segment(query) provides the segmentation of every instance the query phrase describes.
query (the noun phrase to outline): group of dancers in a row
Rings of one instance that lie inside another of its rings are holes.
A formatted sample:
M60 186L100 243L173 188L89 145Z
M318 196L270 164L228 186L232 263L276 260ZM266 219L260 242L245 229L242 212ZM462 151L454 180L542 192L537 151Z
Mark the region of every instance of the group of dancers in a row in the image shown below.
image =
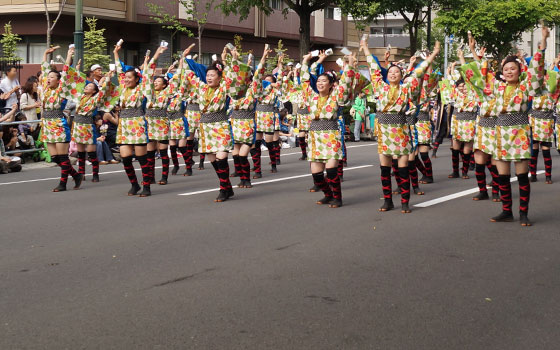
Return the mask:
M155 75L157 60L168 47L162 46L138 68L124 66L119 59L120 42L114 49L115 67L100 82L87 82L79 70L71 66L73 49L69 49L66 63L61 73L51 69L46 57L57 48L45 50L42 96L43 125L42 136L54 161L61 167L61 180L54 192L65 190L68 176L72 176L78 189L83 181L86 149L93 166L93 181L99 180L94 148L95 142L94 114L120 107L117 138L125 171L131 184L128 195L151 196L151 184L155 182L155 155L158 150L162 163L161 186L168 182L169 165L168 146L174 159L178 150L186 161L186 176L192 175L194 137L198 137L198 152L212 164L219 180L219 193L216 202L223 202L233 196L228 159L229 152L233 152L235 175L240 177L239 188L251 188L249 154L253 161L254 178L261 178L261 144L265 144L270 156L271 172L275 174L280 157L278 102L292 102L299 132L298 140L302 149L302 158L309 161L314 185L311 191L323 191L324 197L316 202L334 208L342 206L341 178L344 153L344 128L340 110L361 93L374 98L376 103L375 133L377 137L384 202L379 211L394 210L391 176L392 166L401 197L401 212L409 214L410 186L416 194L421 194L418 183L433 183L433 171L428 153L432 140L432 117L435 102L455 105L450 127L453 137L451 178L459 178L459 154L463 155L463 178L468 178L468 166L473 148L476 162L476 176L480 191L475 200L488 199L484 167L489 166L493 180L493 200L502 202L502 212L491 221L513 221L509 163L514 162L520 190L520 221L523 226L532 225L527 216L530 191L528 172L533 147L542 146L547 172L547 182L551 182L549 162L554 133L553 111L558 101L557 72L545 70L543 57L549 30L543 27L543 39L539 50L527 65L516 56L511 56L502 61L501 74L491 72L488 62L476 51L474 38L468 37L475 61L467 63L460 51L461 64L458 75L454 70L444 79L431 66L440 49L439 43L418 65L414 56L408 69L393 63L384 68L363 41L360 45L370 69L369 81L356 70L356 53L344 57L340 71L324 71L320 65L326 56L321 52L317 61L308 53L297 66L284 64L282 54L278 58L273 74L266 74L266 61L271 52L267 46L254 72L231 44L225 47L220 58L206 68L187 58L193 45L183 51L177 66L170 67L167 75ZM71 139L79 145L79 173L74 170L68 159L68 143ZM62 111L66 100L74 100L77 106L71 131ZM142 187L137 179L132 161L134 156L139 161L142 173ZM177 174L179 164L175 163L172 173ZM118 85L111 77L118 73ZM419 182L417 169L424 175Z

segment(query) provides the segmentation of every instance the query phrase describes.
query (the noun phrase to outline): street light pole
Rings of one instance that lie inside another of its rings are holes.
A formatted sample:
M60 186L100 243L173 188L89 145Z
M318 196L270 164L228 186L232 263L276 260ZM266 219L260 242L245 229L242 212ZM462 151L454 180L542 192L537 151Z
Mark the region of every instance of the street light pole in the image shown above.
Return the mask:
M75 66L80 59L83 64L84 48L84 43L83 20L83 0L76 0L75 21L74 43L75 47L75 56L74 60L75 60L74 64Z
M445 37L444 50L444 78L447 71L448 61L448 49L449 41L449 37L446 33Z

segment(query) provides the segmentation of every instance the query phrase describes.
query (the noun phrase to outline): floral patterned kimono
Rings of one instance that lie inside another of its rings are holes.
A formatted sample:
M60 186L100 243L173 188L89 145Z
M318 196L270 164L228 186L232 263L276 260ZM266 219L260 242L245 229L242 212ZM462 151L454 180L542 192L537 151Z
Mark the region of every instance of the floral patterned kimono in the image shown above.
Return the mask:
M251 145L254 143L255 133L255 103L259 90L260 82L265 72L264 67L259 64L252 79L247 82L248 87L245 91L241 91L240 95L234 96L231 99L230 104L232 108L231 121L234 143ZM238 65L247 67L249 66L242 65L237 61L230 63L234 66Z
M73 121L72 130L72 141L78 144L92 145L96 145L98 136L97 129L95 125L94 117L99 109L103 106L106 100L106 94L110 87L110 82L106 81L100 88L97 94L89 97L82 95L80 99L75 103L77 104L76 111L76 115ZM84 80L85 82L85 76L81 75ZM79 92L83 94L83 90Z
M293 82L292 102L296 109L295 108L297 126L300 132L307 132L310 127L312 117L309 111L309 106L308 104L310 91L311 87L310 88L309 82L300 81L296 75ZM315 62L312 66L316 71L316 66Z
M155 60L152 58L149 64L144 77L142 85L143 89L143 93L146 98L146 117L148 135L149 141L165 141L169 139L170 129L170 124L168 116L168 100L175 95L181 80L181 70L178 71L168 83L167 87L159 91L154 90L154 74L156 66Z
M560 91L558 87L558 81L559 77L558 72L551 70L547 70L543 85L541 87L536 93L536 95L533 99L532 108L529 115L529 119L532 131L532 136L534 141L539 141L551 147L555 139L554 132L554 109L558 102Z
M496 102L495 98L488 97L485 95L478 101L479 107L479 111L477 119L476 130L474 141L474 149L495 157L496 133L496 128L497 116L494 107ZM482 75L482 78L490 85L494 80L494 76L488 69L488 60L481 61L483 62L477 61L471 62L460 67L462 75L466 77L466 71L478 68ZM466 84L472 85L469 79L465 79Z
M366 59L370 66L371 80L371 84L363 90L367 95L372 95L377 97L376 131L378 138L378 153L389 156L399 156L408 155L411 151L411 141L405 113L409 101L414 99L414 93L420 87L424 73L431 62L424 61L415 69L410 77L402 84L397 86L393 86L383 81L383 79L380 68L371 55Z
M74 69L65 65L60 77L59 85L54 89L47 87L47 77L51 69L49 62L43 62L41 66L42 76L42 86L40 99L42 104L42 136L41 141L48 143L63 143L70 142L71 138L71 133L69 125L63 111L67 99L78 99L78 88L83 86L85 82Z
M342 75L337 86L333 87L330 95L323 97L311 90L310 90L307 98L312 118L308 138L308 144L307 157L309 161L326 163L331 159L339 160L343 158L342 149L342 136L338 122L338 112L339 106L345 105L351 94L351 88L353 85L355 74L354 68L347 66ZM303 64L301 70L303 73L302 84L310 84L310 74L307 65Z
M242 82L237 80L237 73L240 67L236 65L231 66L225 65L222 78L218 87L212 88L199 79L193 71L186 69L183 84L186 92L189 96L196 99L201 113L200 124L198 129L199 137L198 152L204 154L208 153L229 152L233 147L233 142L226 110L226 100L229 95L235 96L243 86Z
M257 95L256 118L256 126L257 132L272 133L276 130L276 124L277 124L275 116L276 104L277 100L281 94L283 88L282 86L283 80L282 71L278 71L278 75L280 79L276 80L281 83L279 87L274 87L271 85L264 87L267 83L261 80L259 84ZM278 127L279 129L279 122Z
M124 82L125 74L122 70L120 62L115 62L119 76L119 102L121 109L118 126L116 142L123 145L142 145L148 143L147 125L142 108L143 98L143 83L139 83L133 88L126 87Z
M414 128L415 144L420 145L430 145L432 141L432 130L429 113L431 100L435 98L435 88L437 87L438 79L437 73L433 73L429 74L425 74L422 83L422 87L420 91L419 101L420 109Z
M486 83L477 65L470 69L466 69L464 73L466 80L470 82L481 100L485 97L495 98L494 112L498 117L496 124L496 146L495 155L497 160L508 161L517 161L531 159L531 134L528 116L528 105L529 97L534 95L540 89L544 76L544 61L543 54L539 51L534 55L527 71L520 74L519 83L514 85L492 79Z
M169 140L179 140L187 137L191 134L189 134L188 120L182 110L183 105L182 101L183 101L185 89L183 85L179 82L179 87L171 97L169 97L169 102L167 106L167 114L169 121ZM176 75L182 76L182 72L177 71L175 74Z
M451 98L454 102L454 110L451 121L451 133L454 140L461 142L470 142L474 141L477 112L478 104L475 92L471 84L467 84L465 79L465 87L466 93L461 93L458 88L455 87L455 83L458 78L457 76L452 79L451 92Z

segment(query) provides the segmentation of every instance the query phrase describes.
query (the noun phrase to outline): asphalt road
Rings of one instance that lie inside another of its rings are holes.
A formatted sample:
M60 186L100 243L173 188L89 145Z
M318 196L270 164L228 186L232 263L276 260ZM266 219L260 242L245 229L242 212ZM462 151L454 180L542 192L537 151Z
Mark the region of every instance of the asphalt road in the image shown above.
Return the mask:
M298 161L298 150L285 150L278 174L266 174L253 189L237 189L233 200L215 204L217 178L210 165L203 171L194 170L194 177L173 176L167 186L153 185L151 198L126 197L129 186L121 165L103 166L100 184L84 183L82 190L50 193L56 182L58 168L37 169L0 176L0 349L496 349L558 349L560 316L560 181L558 153L553 154L555 185L545 185L543 179L532 186L530 216L535 225L525 229L517 223L491 224L488 219L501 211L499 203L473 201L470 194L424 207L413 206L476 187L476 180L446 179L450 169L449 149L444 144L434 162L436 183L423 186L426 196L412 196L413 213L406 215L397 210L379 214L381 191L376 145L365 142L351 145L343 189L344 207L335 210L313 204L321 195L306 192L311 185L307 162ZM518 189L514 183L514 214L518 207Z

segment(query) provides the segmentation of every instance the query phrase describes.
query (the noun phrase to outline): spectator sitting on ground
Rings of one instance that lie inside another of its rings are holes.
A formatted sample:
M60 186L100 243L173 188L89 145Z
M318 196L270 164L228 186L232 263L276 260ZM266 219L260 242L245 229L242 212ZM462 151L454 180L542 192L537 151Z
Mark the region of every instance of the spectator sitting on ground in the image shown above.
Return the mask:
M33 148L34 144L34 140L31 134L31 127L27 124L18 124L18 143L20 149L29 149ZM26 116L22 114L18 114L16 117L16 121L27 121Z
M113 164L118 164L120 161L115 160L112 153L110 148L106 141L106 133L108 129L108 124L103 124L103 118L96 118L96 126L98 129L100 135L97 139L97 155L100 165Z
M7 155L5 149L3 140L0 137L0 174L5 174L11 172L18 172L22 170L21 161L19 157L12 157Z

